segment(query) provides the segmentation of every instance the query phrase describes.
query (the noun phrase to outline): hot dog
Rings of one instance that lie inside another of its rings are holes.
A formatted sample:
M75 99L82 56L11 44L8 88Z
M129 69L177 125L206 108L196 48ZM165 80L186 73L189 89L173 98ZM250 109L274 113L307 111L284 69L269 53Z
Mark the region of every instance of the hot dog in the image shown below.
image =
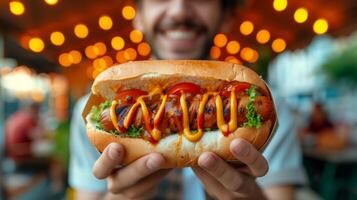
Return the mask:
M248 140L260 151L271 137L276 121L275 107L269 90L264 81L254 72L246 67L229 63L213 61L142 61L128 63L112 67L98 76L92 87L92 94L97 100L88 102L83 114L86 120L88 137L98 150L102 151L111 142L117 142L123 144L127 150L124 162L127 164L150 152L158 152L163 154L166 159L166 168L191 166L195 165L200 154L206 151L212 151L229 161L235 160L229 151L229 142L238 137Z

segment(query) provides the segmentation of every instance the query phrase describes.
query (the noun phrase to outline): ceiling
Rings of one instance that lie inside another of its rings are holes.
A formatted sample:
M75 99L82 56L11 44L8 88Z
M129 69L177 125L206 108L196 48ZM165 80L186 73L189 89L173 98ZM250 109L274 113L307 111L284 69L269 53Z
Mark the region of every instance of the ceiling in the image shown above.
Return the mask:
M6 36L6 56L16 58L20 62L32 67L41 72L45 72L63 70L69 73L76 70L71 67L64 69L58 63L58 58L61 53L68 52L75 49L81 52L83 56L82 62L72 66L91 67L93 60L85 58L85 48L97 42L104 42L107 46L107 53L115 62L115 56L117 52L110 47L110 42L113 37L119 35L125 40L125 48L131 47L136 48L137 44L130 42L129 34L132 29L131 21L123 18L121 12L125 5L134 5L132 1L120 0L108 0L104 1L92 0L59 0L56 5L51 6L40 0L22 1L26 9L24 15L16 16L9 12L9 0L1 0L0 5L0 29ZM273 0L248 0L243 6L237 7L232 31L227 34L229 40L237 40L242 47L247 46L257 49L266 48L270 49L271 41L277 37L286 40L287 48L291 50L306 46L316 34L312 30L313 22L319 18L325 18L329 24L328 33L334 36L346 35L357 29L357 1L353 0L288 0L288 7L279 13L272 8ZM42 53L34 53L27 50L26 41L30 37L41 37L46 45ZM309 11L309 16L306 22L301 24L296 23L293 17L295 10L300 7L304 7ZM85 23L89 29L89 36L84 39L77 38L73 32L74 26L79 23ZM65 43L60 47L52 45L49 38L52 31L61 31L65 36ZM100 29L98 25L98 18L104 14L109 15L113 20L113 27L108 31ZM255 33L261 29L267 29L271 35L270 41L263 45L256 42ZM247 19L254 23L254 33L247 36L241 34L239 28L241 23ZM229 54L222 49L222 59ZM147 57L138 57L139 60ZM239 54L235 55L239 60ZM277 55L272 52L272 56Z

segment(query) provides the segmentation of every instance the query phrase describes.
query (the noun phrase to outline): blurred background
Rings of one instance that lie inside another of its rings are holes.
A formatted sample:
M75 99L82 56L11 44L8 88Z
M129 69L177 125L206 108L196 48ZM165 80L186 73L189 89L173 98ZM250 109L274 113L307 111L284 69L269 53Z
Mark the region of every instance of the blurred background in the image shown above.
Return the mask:
M69 123L73 105L77 99L87 93L93 79L104 70L114 64L137 60L150 59L151 48L144 40L143 34L131 26L136 13L135 5L132 1L120 0L95 1L91 0L31 0L1 0L0 5L0 166L0 198L14 199L33 199L40 193L44 195L44 199L61 199L70 198L73 192L67 185L67 170L69 155ZM247 0L245 4L237 8L233 29L227 33L220 33L215 36L210 54L213 59L243 64L252 68L264 77L275 91L286 100L290 109L294 111L296 123L304 157L304 164L310 183L307 187L316 199L357 199L357 30L357 0Z

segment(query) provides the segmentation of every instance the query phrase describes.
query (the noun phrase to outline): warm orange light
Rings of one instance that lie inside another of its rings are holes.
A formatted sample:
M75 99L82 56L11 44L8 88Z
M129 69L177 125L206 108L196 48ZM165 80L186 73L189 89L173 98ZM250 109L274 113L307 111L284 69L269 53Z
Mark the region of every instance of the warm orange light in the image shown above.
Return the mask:
M92 78L93 76L92 77L94 69L94 68L90 66L91 67L87 67L86 72L88 78Z
M321 35L319 34L323 34L327 32L328 28L328 23L326 19L321 19L323 18L316 20L313 25L313 29L315 33Z
M216 47L218 46L213 46L210 51L210 56L214 59L219 59L220 55L221 55L221 51L220 48Z
M21 15L25 12L25 8L22 2L20 1L10 1L9 4L9 8L11 13L15 15Z
M112 38L111 43L112 48L115 50L120 50L124 48L125 44L125 42L123 38L119 36L115 36L117 37Z
M108 67L106 61L102 58L98 58L93 61L93 66L95 70L101 72L103 71Z
M124 63L128 61L125 57L125 51L122 50L122 51L117 52L116 57L117 62L122 63Z
M142 32L141 32L138 30L134 30L130 32L130 40L134 43L139 43L143 40L143 36Z
M82 56L80 52L76 50L73 50L69 52L69 58L71 62L75 64L79 64L81 62L82 58Z
M129 61L132 61L136 59L137 55L137 54L136 50L132 48L129 48L125 50L124 55L125 59Z
M32 51L37 53L42 52L45 46L45 45L42 39L37 37L33 37L35 38L31 38L29 41L29 47Z
M50 36L50 39L53 44L57 46L61 46L64 42L65 41L65 37L64 37L63 33L62 33L58 31L54 31L56 32L52 32Z
M107 50L106 46L105 44L101 42L98 42L94 44L94 48L95 46L94 50L97 56L100 56L105 54Z
M253 32L254 28L254 26L252 22L250 21L244 21L240 26L240 30L243 35L249 35Z
M253 60L254 56L254 52L255 54L254 50L248 47L246 47L242 49L240 53L241 58L246 61L250 61Z
M69 54L66 53L62 53L59 57L58 61L59 61L60 64L64 67L69 67L72 63L69 58Z
M109 67L113 65L113 61L111 57L109 56L103 56L102 58L105 62L107 67Z
M103 71L93 70L92 74L92 78L94 79Z
M231 56L227 56L225 60L227 62L229 62L237 64L242 64L241 61L236 58L237 57Z
M267 43L270 39L270 35L269 31L265 30L267 29L263 29L259 31L256 36L256 40L260 43L263 44Z
M236 41L231 41L227 44L226 49L229 54L234 54L238 53L238 52L240 48L240 44Z
M227 40L228 40L225 34L220 34L222 33L218 34L214 37L214 45L216 45L216 46L221 48L225 46L227 44Z
M282 11L286 9L288 1L287 3L287 0L274 0L273 4L273 8L277 11Z
M138 54L142 56L148 56L150 54L151 50L151 48L148 43L144 42L142 43L140 43L137 48Z
M127 6L123 7L122 11L122 15L125 19L130 20L134 19L134 18L136 14L136 13L135 9L131 6Z
M96 47L95 49L94 46L87 46L85 50L85 53L88 58L93 59L97 57L97 52L98 54L99 50L94 50L99 48Z
M86 38L88 36L89 32L89 31L86 25L82 24L77 24L74 29L74 31L75 35L79 38Z
M22 36L20 39L20 43L23 48L28 49L29 42L31 38L30 36L26 35Z
M105 15L104 15L99 18L99 22L98 22L101 29L106 30L110 30L112 28L113 24L113 22L111 18L109 17L111 16Z
M57 4L58 2L58 0L44 0L47 4L52 6L53 5Z
M297 23L302 23L306 21L308 17L308 11L304 8L300 8L296 10L294 14L294 18Z
M246 60L250 63L255 63L259 58L259 54L256 50L252 49L253 55L249 60Z
M272 48L274 52L279 53L284 51L286 47L286 43L283 39L279 38L277 39L275 39L272 44Z

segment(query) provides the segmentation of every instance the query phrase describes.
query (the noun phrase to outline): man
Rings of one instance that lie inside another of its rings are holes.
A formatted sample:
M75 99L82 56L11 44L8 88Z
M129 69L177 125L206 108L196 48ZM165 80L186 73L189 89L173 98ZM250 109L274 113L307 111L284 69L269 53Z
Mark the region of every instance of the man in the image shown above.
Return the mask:
M241 139L234 140L230 145L231 152L239 160L248 166L242 169L234 168L213 153L207 152L201 155L198 161L198 167L193 167L194 177L191 168L184 169L181 175L182 185L173 185L173 189L180 186L183 192L182 197L186 199L205 199L203 189L212 197L219 199L234 199L238 198L259 199L292 199L294 194L294 185L304 183L299 157L299 153L294 134L290 134L291 122L284 122L265 153L270 163L271 169L268 175L259 180L260 187L256 181L256 177L264 176L268 169L267 160L252 145ZM177 193L168 193L169 183L166 178L173 177L178 171L160 169L165 160L160 154L152 153L141 158L126 167L117 170L117 166L121 164L126 152L122 145L110 144L101 155L89 144L80 114L85 100L81 100L75 110L75 114L71 129L72 155L70 173L70 183L77 191L77 199L146 199L151 198L160 199L157 195L164 199L179 199ZM210 46L214 36L217 32L227 31L232 19L232 8L238 2L231 0L138 0L137 13L134 23L135 28L142 31L153 50L153 59L208 59ZM93 164L93 173L96 178L105 180L108 182L95 180L89 173ZM284 119L288 118L290 114L285 114ZM198 182L197 178L202 182L203 186Z

